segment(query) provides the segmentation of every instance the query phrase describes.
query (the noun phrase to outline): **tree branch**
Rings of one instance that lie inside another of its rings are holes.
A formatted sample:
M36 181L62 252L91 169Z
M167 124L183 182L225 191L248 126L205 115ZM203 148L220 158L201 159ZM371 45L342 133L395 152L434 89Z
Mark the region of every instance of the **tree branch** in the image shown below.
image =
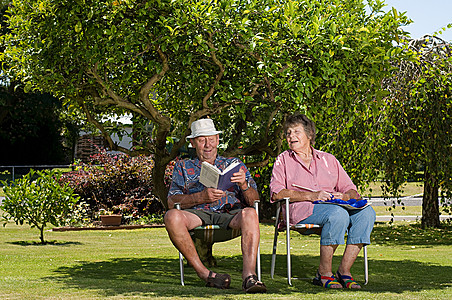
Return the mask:
M202 105L204 109L208 108L207 100L212 96L214 92L216 87L219 83L224 74L225 69L223 65L217 57L216 54L216 50L213 43L212 37L212 33L209 33L209 37L207 43L209 47L211 50L211 55L212 59L217 66L218 66L220 70L215 79L208 92L204 97L202 101Z
M160 48L160 47L156 46L156 50L162 62L162 70L158 73L153 75L141 88L139 94L140 101L141 101L149 112L152 117L152 120L160 124L163 123L169 123L168 119L163 117L160 113L154 106L151 102L149 96L151 90L157 82L163 78L165 74L169 69L168 58Z

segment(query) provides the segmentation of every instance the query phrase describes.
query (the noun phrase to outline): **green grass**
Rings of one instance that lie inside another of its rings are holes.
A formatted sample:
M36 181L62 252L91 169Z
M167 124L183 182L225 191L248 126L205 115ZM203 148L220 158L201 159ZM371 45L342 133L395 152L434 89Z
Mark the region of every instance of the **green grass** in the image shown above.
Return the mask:
M422 215L422 207L420 206L404 206L406 207L398 206L394 207L396 208L385 206L373 206L373 207L376 212L378 216L386 215L390 215L392 214L396 216L419 215L418 216Z
M408 182L403 185L402 189L402 193L401 195L402 197L415 195L423 193L423 182ZM381 182L371 182L367 188L359 191L362 195L367 197L369 194L373 197L382 197L383 193L381 187L383 183Z
M11 224L0 228L0 299L143 299L147 298L170 299L360 299L452 299L452 284L450 279L452 275L452 225L442 230L422 230L414 223L398 223L390 227L387 223L376 223L372 237L372 244L368 246L370 275L369 284L360 291L341 290L336 292L312 285L309 278L314 276L318 263L319 238L315 236L303 236L296 233L292 234L293 262L293 276L306 279L293 280L293 287L288 287L286 279L284 232L279 239L275 279L271 279L269 274L273 233L273 226L261 224L261 245L263 280L270 291L265 295L246 295L241 290L241 266L240 239L215 244L214 252L219 264L215 271L231 273L232 283L230 290L219 290L205 287L191 268L186 268L186 286L182 287L179 280L178 253L169 240L165 228L131 230L46 232L46 238L57 242L46 245L38 245L38 231L28 227ZM352 270L356 280L363 282L363 260L360 255ZM341 245L333 261L334 269L338 266L341 252L345 249Z

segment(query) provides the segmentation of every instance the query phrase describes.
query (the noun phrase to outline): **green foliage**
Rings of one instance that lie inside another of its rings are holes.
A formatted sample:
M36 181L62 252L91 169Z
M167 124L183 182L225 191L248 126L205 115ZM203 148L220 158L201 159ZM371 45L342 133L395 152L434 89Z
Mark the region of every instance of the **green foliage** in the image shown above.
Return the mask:
M9 12L8 23L12 33L4 36L6 47L2 59L9 62L9 73L22 78L28 87L48 91L63 99L66 106L83 111L88 119L108 139L110 150L120 150L132 155L153 153L156 157L153 173L156 195L165 203L167 191L164 181L165 166L176 157L188 134L191 122L201 117L211 116L224 133L225 156L256 156L255 160L277 156L282 150L281 124L288 112L303 111L316 121L320 132L318 143L320 150L334 152L357 184L373 176L374 149L379 137L372 127L378 122L382 103L381 79L388 73L390 59L399 52L392 44L402 32L399 28L407 23L407 17L394 11L383 13L383 2L358 0L344 1L327 0L297 1L259 0L255 1L227 0L216 1L182 0L143 1L139 2L115 0L99 1L13 0ZM130 112L137 121L135 149L131 151L115 145L109 137L109 128L103 124L102 114L122 114ZM169 139L177 141L171 151L165 147ZM365 1L371 10L366 10Z
M35 171L30 169L30 172L21 178L10 184L5 181L2 182L5 195L1 208L6 213L2 216L5 226L8 221L13 221L17 224L28 224L33 228L37 228L40 232L40 240L44 245L44 230L48 223L57 226L69 224L73 219L73 215L71 214L74 210L79 212L79 216L81 216L80 212L77 208L77 202L79 198L67 184L61 185L59 181L61 177L61 173L53 170Z
M123 215L124 219L129 222L151 215L163 213L163 207L153 194L153 188L152 171L154 167L154 162L152 157L146 156L131 157L124 154L108 154L103 148L98 154L91 156L91 163L79 163L76 167L75 171L65 173L61 178L61 182L71 187L80 197L82 202L86 203L89 207L89 214L92 221L96 220L100 210Z
M452 58L449 44L436 37L427 36L418 40L407 40L402 44L404 52L411 56L407 60L394 62L393 79L387 83L387 88L391 91L391 95L386 100L386 108L383 114L387 115L388 125L382 129L383 136L379 159L385 172L386 188L388 193L397 194L401 185L410 178L414 178L417 172L421 171L424 184L424 196L423 224L427 226L439 226L439 217L438 196L441 199L447 211L450 206L450 199L452 199L452 105Z
M0 165L16 165L63 164L70 163L72 146L71 140L63 138L63 133L70 134L74 134L75 128L70 127L70 122L62 122L59 117L61 112L61 103L49 94L32 93L28 94L23 92L19 86L9 86L11 87L0 86L0 141L2 147L0 150ZM3 106L1 102L4 101Z

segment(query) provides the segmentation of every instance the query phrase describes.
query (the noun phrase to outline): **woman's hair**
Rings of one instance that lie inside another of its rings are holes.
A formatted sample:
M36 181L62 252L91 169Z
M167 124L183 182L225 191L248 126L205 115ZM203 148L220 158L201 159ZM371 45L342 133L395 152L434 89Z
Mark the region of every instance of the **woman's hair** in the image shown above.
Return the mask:
M293 127L298 125L302 125L304 129L307 136L310 140L311 145L315 145L316 130L315 123L306 116L306 115L298 113L294 113L286 118L286 119L283 126L283 131L285 135L289 127Z

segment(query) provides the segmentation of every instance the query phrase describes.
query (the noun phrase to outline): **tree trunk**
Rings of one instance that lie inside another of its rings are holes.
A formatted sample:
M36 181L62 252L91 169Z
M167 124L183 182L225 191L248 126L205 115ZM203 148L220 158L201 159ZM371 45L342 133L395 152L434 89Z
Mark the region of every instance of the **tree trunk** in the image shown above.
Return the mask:
M422 221L421 223L423 228L428 227L433 227L440 228L440 220L438 194L438 187L437 180L433 174L427 166L425 173L424 186L423 200L422 207Z
M45 244L44 235L44 231L45 227L43 225L42 227L38 227L40 231L40 240L41 244Z
M165 174L166 166L167 165L163 166L155 161L155 163L154 167L152 171L154 190L154 195L156 195L162 203L166 210L167 208L168 210L168 206L167 199L168 189L165 184L164 179Z

